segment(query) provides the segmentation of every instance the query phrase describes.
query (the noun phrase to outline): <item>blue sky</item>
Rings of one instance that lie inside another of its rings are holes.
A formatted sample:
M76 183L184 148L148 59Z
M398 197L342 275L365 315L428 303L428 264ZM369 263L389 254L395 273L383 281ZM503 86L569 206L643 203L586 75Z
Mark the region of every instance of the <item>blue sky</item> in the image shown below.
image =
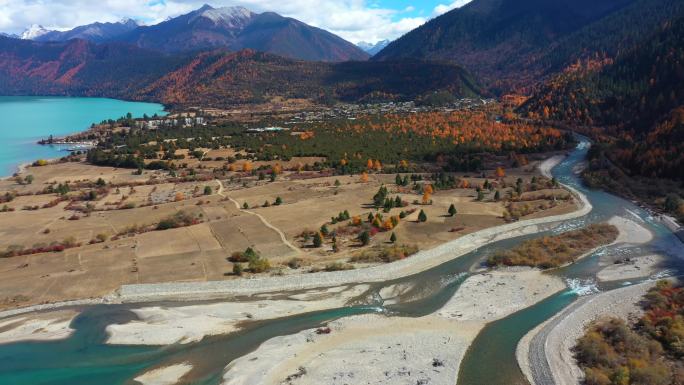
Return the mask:
M354 43L361 41L374 42L384 39L393 40L430 19L449 10L464 4L471 0L213 0L9 0L0 0L0 31L19 34L31 25L41 25L48 29L62 30L98 21L103 22L114 22L128 17L151 25L191 11L207 3L215 7L232 6L243 6L255 12L273 11L331 31Z
M396 19L402 16L413 17L429 17L434 16L435 10L438 6L450 5L454 1L442 0L443 1L435 0L412 1L410 0L378 0L368 2L369 6L373 7L394 9L400 11L404 11L401 13L396 15Z

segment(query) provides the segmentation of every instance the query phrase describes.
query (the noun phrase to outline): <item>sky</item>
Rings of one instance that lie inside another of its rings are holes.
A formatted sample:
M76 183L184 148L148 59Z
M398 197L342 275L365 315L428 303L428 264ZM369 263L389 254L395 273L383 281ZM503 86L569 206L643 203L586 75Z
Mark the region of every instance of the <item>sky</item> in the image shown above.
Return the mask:
M417 27L432 18L469 2L471 0L212 0L76 0L0 0L0 31L19 34L31 25L37 24L49 29L63 30L95 22L115 22L127 17L148 24L154 24L191 11L207 3L215 7L241 5L255 12L271 11L300 20L308 24L328 30L354 43L362 41L375 42L384 39L392 40Z

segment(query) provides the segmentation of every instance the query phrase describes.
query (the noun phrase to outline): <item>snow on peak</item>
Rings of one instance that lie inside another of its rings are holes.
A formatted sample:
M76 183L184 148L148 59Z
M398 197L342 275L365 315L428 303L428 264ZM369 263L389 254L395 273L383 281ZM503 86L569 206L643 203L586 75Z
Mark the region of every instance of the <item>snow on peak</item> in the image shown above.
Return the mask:
M122 18L118 23L123 25L138 26L140 25L137 21L131 18L125 17L127 18Z
M390 41L386 39L384 40L379 41L376 43L371 43L363 41L358 43L357 46L366 52L372 55L374 55L387 46L390 42Z
M32 25L21 34L21 38L27 40L32 40L37 38L45 34L51 32L43 27L43 26L35 24L33 25Z
M243 23L253 17L255 15L249 10L240 6L236 6L232 7L225 7L219 8L203 7L200 11L199 17L203 17L209 19L215 24L223 23L232 26Z

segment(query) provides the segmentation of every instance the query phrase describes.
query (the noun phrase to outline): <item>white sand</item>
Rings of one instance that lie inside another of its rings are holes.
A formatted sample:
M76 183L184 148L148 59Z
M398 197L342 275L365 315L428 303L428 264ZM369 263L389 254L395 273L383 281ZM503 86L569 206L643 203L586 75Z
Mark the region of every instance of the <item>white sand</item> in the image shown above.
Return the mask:
M69 337L75 331L69 327L71 323L78 313L74 311L59 311L48 313L38 313L30 315L14 317L0 320L0 344L24 341L47 341L65 339Z
M658 255L650 255L646 256L633 258L628 262L617 264L611 264L601 270L597 275L598 281L611 281L649 277L658 272L659 271L658 266L663 262L664 258Z
M565 288L565 284L560 278L544 274L537 270L527 269L506 269L499 271L475 275L470 277L464 282L456 293L437 314L443 317L461 320L471 320L487 322L502 318L516 311L529 306Z
M453 384L456 380L460 364L469 346L488 321L504 317L543 299L564 287L561 279L528 269L523 271L501 271L469 277L462 285L454 298L437 313L419 318L389 317L381 315L363 315L344 318L330 323L331 333L318 335L314 329L292 335L273 338L265 342L255 351L232 362L226 369L223 385L262 384L322 384L331 385L354 384ZM479 315L477 308L471 308L471 302L504 304L502 310L492 313L490 307L486 305L480 308L483 313ZM523 287L523 290L510 290L512 287ZM459 314L469 314L468 321Z
M620 233L618 237L614 243L642 244L651 241L653 238L653 234L644 226L634 220L623 217L617 217L617 216L610 219L607 223L614 225L619 229Z
M180 363L149 371L140 376L137 377L133 380L143 385L174 385L178 383L180 379L188 373L192 369L192 365L185 363Z
M409 291L414 288L415 284L412 282L404 282L406 283L396 284L392 285L383 287L379 292L380 297L383 299L383 305L390 305L398 303L400 299L400 297Z
M133 310L139 319L123 324L114 324L107 326L108 344L138 345L162 345L197 342L207 336L231 333L239 329L239 322L271 319L344 306L351 299L362 294L369 289L367 285L357 285L336 295L333 291L328 297L314 300L261 300L250 302L226 302L188 306L172 307L147 307Z
M521 368L532 385L536 384L531 375L531 365L539 365L540 363L529 361L530 342L539 332L548 331L545 341L546 360L551 369L555 385L577 385L580 381L583 373L576 363L571 350L576 343L577 339L583 335L587 326L592 322L603 317L618 317L626 320L631 314L640 314L641 310L638 303L646 292L653 286L656 282L648 282L641 284L635 285L581 298L578 306L572 306L536 328L526 335L519 343L516 354Z
M557 165L565 159L566 155L557 155L543 161L539 166L539 170L542 175L548 178L552 178L551 170Z
M366 384L400 384L413 385L417 383L443 384L454 383L460 362L470 344L481 328L480 323L457 323L432 316L415 319L409 318L391 318L380 315L361 315L330 322L331 333L318 335L312 329L292 335L273 338L260 346L256 351L236 360L229 365L224 376L224 385L258 384L262 385L287 383L319 385ZM298 378L292 378L298 373L304 373ZM285 381L290 376L290 382Z

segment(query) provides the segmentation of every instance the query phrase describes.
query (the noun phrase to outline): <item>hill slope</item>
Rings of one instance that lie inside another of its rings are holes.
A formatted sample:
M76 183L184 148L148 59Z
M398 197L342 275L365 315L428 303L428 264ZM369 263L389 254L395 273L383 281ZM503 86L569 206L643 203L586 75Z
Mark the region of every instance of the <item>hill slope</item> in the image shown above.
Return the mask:
M135 97L157 99L173 104L202 104L214 106L225 104L259 103L276 96L310 99L321 102L332 99L348 101L399 100L411 99L439 89L448 91L457 96L474 96L480 94L480 89L465 70L454 65L429 63L416 61L394 62L355 62L331 63L296 61L265 53L247 50L234 53L227 53L218 51L200 54L188 64L165 76L139 92ZM192 90L203 90L199 95Z
M0 87L5 95L56 95L125 97L141 84L147 84L150 80L164 75L187 60L183 58L166 56L132 46L118 43L114 44L99 45L83 40L71 40L67 42L57 42L43 43L34 41L0 37Z
M250 50L231 53L219 50L197 54L168 55L119 43L97 45L83 40L45 43L0 37L0 88L7 95L47 95L102 96L162 102L166 104L183 105L188 104L217 107L262 102L274 97L301 98L320 102L334 100L356 101L409 99L437 90L446 90L457 96L473 96L479 94L479 88L466 71L454 65L419 62L355 62L333 63L299 61Z
M372 60L387 60L407 57L449 61L461 64L477 75L495 91L502 92L524 89L580 60L591 58L598 53L604 56L613 57L619 52L630 47L644 35L654 30L681 10L682 2L678 0L475 0L463 7L456 9L429 22L395 41L375 56Z
M572 124L604 127L604 133L620 139L616 144L612 159L634 175L665 177L684 180L684 132L681 112L684 107L684 16L662 27L657 33L645 36L642 42L613 61L598 67L580 67L575 71L560 75L546 85L522 107L523 111L543 118L568 122Z
M556 76L537 92L521 109L532 117L567 122L595 138L597 142L589 153L589 165L584 174L586 181L592 186L605 188L632 199L639 198L676 216L684 224L684 44L684 15L664 25L657 32L643 35L640 43L611 60L606 59L576 66L574 70Z

